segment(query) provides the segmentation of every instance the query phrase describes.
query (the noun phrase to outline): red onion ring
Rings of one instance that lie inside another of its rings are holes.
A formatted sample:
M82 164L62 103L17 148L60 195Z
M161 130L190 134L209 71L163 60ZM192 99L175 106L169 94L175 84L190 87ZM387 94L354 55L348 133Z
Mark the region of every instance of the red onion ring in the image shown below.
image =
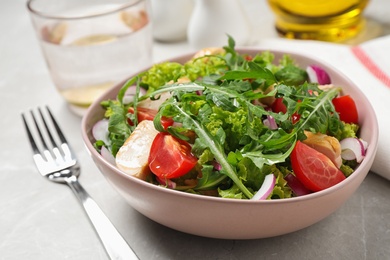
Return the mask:
M356 159L356 160L359 164L364 158L366 153L367 143L364 141L357 138L346 138L340 141L341 149L341 157L345 160L352 160Z
M263 183L259 190L256 193L251 199L252 200L265 200L271 193L272 192L276 182L276 178L275 177L273 173L266 175Z
M176 183L169 179L164 179L157 176L156 175L156 180L162 185L166 187L171 189L175 189L176 187Z
M108 131L108 126L109 120L107 119L103 119L95 123L95 124L92 129L92 134L95 140L102 140L105 144L109 144Z
M304 186L295 176L291 174L287 174L284 179L288 182L287 183L295 195L298 196L306 195L311 193L311 191Z
M269 129L274 130L278 129L278 126L275 120L271 115L267 115L267 118L263 120L263 124L269 128Z
M110 163L115 166L116 164L115 158L114 157L110 151L104 146L101 147L101 153L100 151L101 156L105 159Z
M315 83L319 83L317 84L324 85L331 84L331 80L329 74L321 67L317 65L311 65L306 68L306 71L309 77L310 82Z

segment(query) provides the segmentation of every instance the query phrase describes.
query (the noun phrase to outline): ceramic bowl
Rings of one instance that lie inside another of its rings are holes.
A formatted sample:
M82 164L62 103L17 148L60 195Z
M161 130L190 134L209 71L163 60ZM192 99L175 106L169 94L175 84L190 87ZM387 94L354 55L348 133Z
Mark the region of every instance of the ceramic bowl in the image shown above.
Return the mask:
M94 124L103 117L104 110L100 107L100 101L108 99L115 99L119 89L124 84L119 84L108 91L91 105L82 121L82 132L84 141L88 150L97 166L108 181L128 203L132 207L145 216L167 227L187 233L211 238L234 239L250 239L271 237L285 234L302 229L322 220L337 210L351 197L367 175L373 162L377 148L378 136L378 129L377 120L373 109L368 100L356 85L333 67L313 58L294 53L289 53L302 68L312 64L321 65L330 75L333 83L343 87L343 93L351 95L357 104L361 127L360 135L369 145L365 159L352 175L340 183L328 189L307 195L288 199L256 201L227 199L190 194L157 186L125 174L101 157L92 145L93 141L91 130ZM171 61L184 62L190 59L193 54L189 54L171 60ZM240 49L241 52L253 55L263 49ZM271 49L277 60L286 52Z

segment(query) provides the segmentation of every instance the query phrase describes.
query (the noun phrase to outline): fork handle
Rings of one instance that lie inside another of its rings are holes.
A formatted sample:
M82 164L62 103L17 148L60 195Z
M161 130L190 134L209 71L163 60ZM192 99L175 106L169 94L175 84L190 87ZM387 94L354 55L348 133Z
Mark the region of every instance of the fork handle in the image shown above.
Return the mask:
M118 231L93 199L89 195L86 190L82 187L75 175L70 177L66 178L66 182L75 194L78 199L82 205L97 233L110 259L139 259L137 256Z

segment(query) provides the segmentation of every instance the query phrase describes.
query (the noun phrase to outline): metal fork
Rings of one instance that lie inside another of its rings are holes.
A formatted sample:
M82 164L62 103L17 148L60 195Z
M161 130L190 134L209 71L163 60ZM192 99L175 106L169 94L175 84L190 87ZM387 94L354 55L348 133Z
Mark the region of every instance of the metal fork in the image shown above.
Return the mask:
M33 152L33 159L40 173L51 181L67 184L72 190L82 205L97 233L110 259L139 259L134 252L113 225L100 208L81 185L78 180L80 173L80 166L66 139L59 126L48 107L46 107L47 112L45 114L39 107L38 110L41 120L38 121L33 111L30 111L32 120L30 124L35 125L36 131L34 132L29 125L26 115L22 113L22 117ZM39 139L40 143L34 140ZM33 134L36 132L35 139Z

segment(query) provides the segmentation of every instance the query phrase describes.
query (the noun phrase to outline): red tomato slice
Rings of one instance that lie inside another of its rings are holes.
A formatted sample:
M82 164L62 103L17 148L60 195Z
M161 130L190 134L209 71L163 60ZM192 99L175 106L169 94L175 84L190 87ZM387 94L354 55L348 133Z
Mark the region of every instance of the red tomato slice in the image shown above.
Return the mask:
M148 161L150 170L157 176L161 178L168 179L181 177L187 173L195 166L197 162L197 158L191 153L191 146L186 142L182 140L178 139L167 133L160 132L156 136L152 144Z
M330 187L340 182L346 178L342 172L336 167L328 157L303 143L298 140L291 154L291 160L292 168L296 176L301 183L308 189L312 191L319 191Z
M340 117L340 120L344 121L346 123L353 123L357 124L358 122L358 114L356 105L354 101L349 95L347 95L343 96L337 97L332 100L332 102L336 110Z
M152 121L159 111L147 108L139 107L137 109L137 116L138 122L140 122L144 120L150 120ZM171 118L163 117L161 119L161 123L164 128L165 129L166 129L170 126L172 126L174 122ZM129 107L128 111L129 113L134 114L134 109L133 107ZM133 122L130 120L128 120L130 125L133 125Z

